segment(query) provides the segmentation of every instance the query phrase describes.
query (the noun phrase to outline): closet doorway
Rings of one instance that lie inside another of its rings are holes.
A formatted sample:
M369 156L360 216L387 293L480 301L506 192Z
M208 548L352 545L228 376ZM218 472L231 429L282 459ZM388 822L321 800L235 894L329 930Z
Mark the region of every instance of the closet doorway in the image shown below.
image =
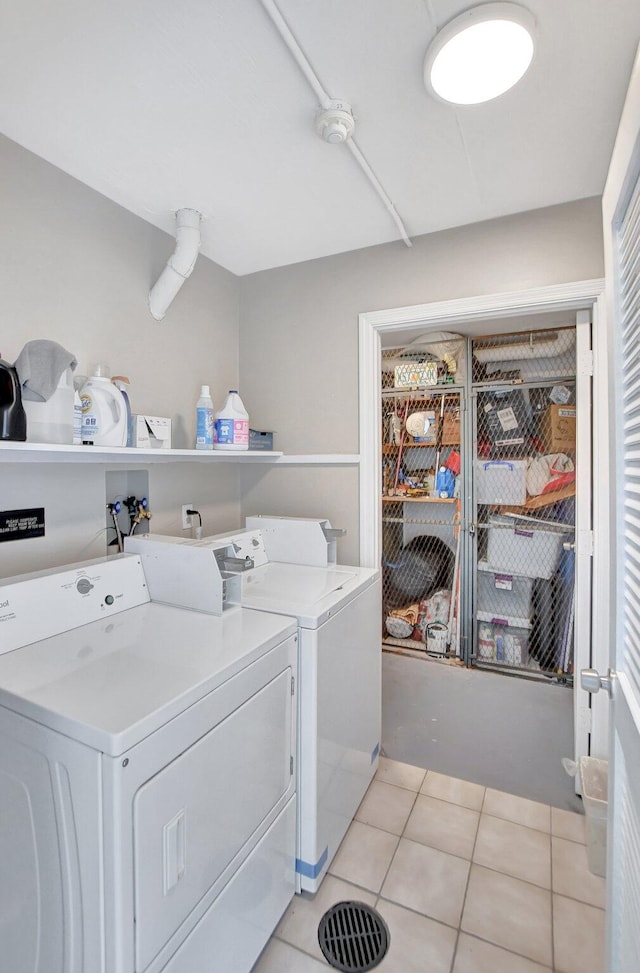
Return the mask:
M591 629L601 626L606 592L598 582L600 566L593 558L592 514L606 506L608 483L599 476L592 496L592 470L607 435L602 393L591 430L593 389L606 389L606 358L593 376L593 348L603 345L601 280L538 290L368 314L360 316L361 534L362 563L382 565L385 607L380 640L418 657L442 656L458 663L572 684L574 671L595 664ZM573 688L575 757L591 752L591 736L606 735L606 728L575 683ZM449 356L443 346L421 357L418 346L436 333L454 334L459 345Z

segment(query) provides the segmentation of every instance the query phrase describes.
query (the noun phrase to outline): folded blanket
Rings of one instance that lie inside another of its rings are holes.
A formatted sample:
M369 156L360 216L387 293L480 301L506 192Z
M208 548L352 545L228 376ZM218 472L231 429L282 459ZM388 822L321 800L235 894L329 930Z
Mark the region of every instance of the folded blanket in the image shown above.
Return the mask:
M68 368L75 369L77 365L76 357L54 341L38 339L26 343L15 362L22 390L22 399L40 402L49 400L54 393L64 371Z

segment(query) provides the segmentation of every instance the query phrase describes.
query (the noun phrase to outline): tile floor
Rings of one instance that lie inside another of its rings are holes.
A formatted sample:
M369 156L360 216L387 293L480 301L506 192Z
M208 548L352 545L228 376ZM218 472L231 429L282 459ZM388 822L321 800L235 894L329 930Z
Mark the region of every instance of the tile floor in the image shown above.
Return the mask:
M390 929L390 949L376 970L387 973L603 973L605 882L588 871L583 816L381 757L378 774L370 786L316 896L296 895L255 967L253 973L319 973L330 969L317 945L317 925L324 912L339 900L354 899L376 906Z

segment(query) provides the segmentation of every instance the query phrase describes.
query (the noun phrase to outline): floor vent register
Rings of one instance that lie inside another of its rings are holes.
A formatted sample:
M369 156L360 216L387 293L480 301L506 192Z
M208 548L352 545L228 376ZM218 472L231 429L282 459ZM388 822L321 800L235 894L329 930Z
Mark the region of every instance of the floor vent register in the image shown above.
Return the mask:
M329 965L344 973L364 973L378 966L388 951L390 939L388 928L379 913L368 905L354 901L344 901L336 904L323 915L318 928L318 937L320 948Z

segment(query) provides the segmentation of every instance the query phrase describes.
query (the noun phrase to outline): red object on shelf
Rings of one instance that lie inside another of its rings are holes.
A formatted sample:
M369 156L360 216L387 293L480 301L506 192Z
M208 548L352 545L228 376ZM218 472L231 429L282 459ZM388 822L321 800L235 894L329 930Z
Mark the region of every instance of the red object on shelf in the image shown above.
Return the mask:
M461 459L460 454L457 450L453 450L443 465L455 475L459 475L461 468Z

